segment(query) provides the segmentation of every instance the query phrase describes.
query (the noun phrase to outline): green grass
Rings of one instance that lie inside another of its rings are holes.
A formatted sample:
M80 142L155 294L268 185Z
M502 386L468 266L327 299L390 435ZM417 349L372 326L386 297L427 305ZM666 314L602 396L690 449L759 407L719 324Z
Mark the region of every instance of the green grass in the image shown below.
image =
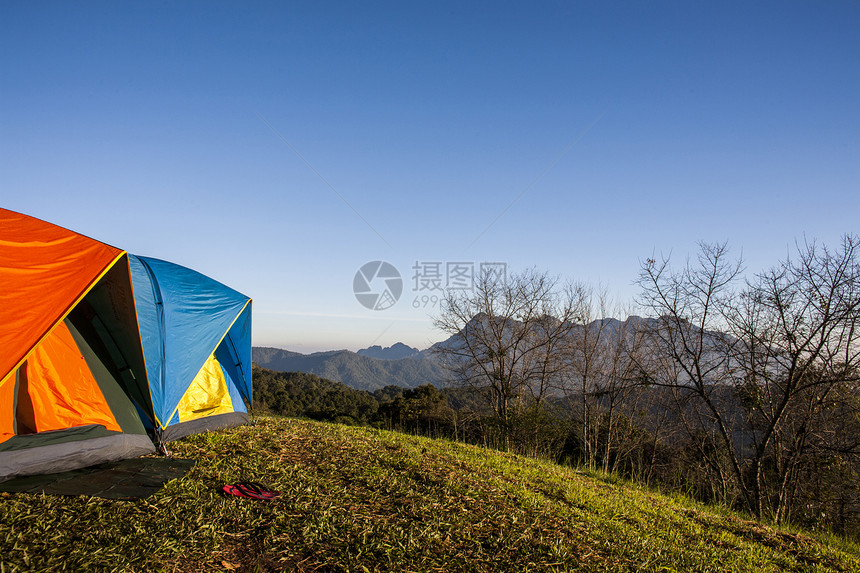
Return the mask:
M174 455L200 460L190 473L144 501L121 501L7 493L0 500L0 572L21 571L414 571L860 571L860 557L851 545L826 544L807 534L778 530L680 498L669 498L647 490L543 462L465 445L363 428L261 416L258 425L191 437L173 444ZM216 486L245 479L259 481L284 492L277 501L263 502L219 496Z

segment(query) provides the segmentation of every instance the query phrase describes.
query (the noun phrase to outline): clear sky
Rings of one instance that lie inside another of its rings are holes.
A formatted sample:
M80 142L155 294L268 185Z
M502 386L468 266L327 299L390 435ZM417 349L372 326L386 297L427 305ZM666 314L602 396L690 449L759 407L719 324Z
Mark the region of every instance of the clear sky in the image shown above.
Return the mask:
M570 279L605 285L621 301L633 299L639 261L662 252L682 261L700 241L727 241L754 272L776 263L804 236L834 245L842 234L860 232L860 3L854 2L439 2L4 2L0 3L0 205L65 226L136 254L171 260L209 275L254 298L254 343L307 351L405 343L423 348L443 337L430 322L434 290L415 290L416 261L423 279L438 265L444 283L448 263L505 263L509 273L533 266ZM389 261L403 276L403 291L396 305L384 310L368 310L353 296L354 278L361 265L376 260Z

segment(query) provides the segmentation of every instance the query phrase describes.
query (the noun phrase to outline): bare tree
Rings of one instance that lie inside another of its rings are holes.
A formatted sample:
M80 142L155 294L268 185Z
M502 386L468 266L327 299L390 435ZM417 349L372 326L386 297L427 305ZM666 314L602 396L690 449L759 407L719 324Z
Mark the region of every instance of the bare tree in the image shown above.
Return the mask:
M623 452L618 449L623 440L626 451L635 447L630 437L635 430L629 423L622 427L619 422L629 417L629 412L625 412L625 401L638 376L638 365L642 334L637 320L634 316L623 322L611 317L609 311L610 303L605 289L596 292L589 288L581 287L574 292L583 325L572 331L565 349L567 354L566 367L561 373L561 389L573 405L573 430L578 439L583 463L592 468L600 468L607 472L612 472ZM614 314L623 314L624 309L617 307Z
M796 260L787 260L749 282L746 290L729 316L731 331L738 339L736 350L739 378L735 383L742 391L745 405L756 425L751 435L753 452L749 454L756 515L762 515L765 495L771 494L767 503L774 519L781 522L798 466L808 448L820 414L838 385L856 381L860 352L860 278L859 239L854 237L845 237L839 250L834 251L810 242L798 247ZM772 483L767 483L763 464L769 460L772 466Z
M449 291L443 300L440 312L434 321L435 326L453 337L449 343L437 348L437 354L457 382L485 392L502 428L503 447L510 447L513 414L527 407L539 408L552 388L557 385L556 379L565 366L560 349L574 324L577 315L572 288L562 288L556 279L532 269L510 276L506 281L487 273L477 278L474 291Z
M615 471L619 461L642 445L639 438L640 428L632 423L639 400L634 400L633 391L641 380L641 364L646 358L642 355L646 352L645 339L647 331L641 321L636 317L632 316L622 322L615 321L612 329L605 329L601 346L604 356L604 369L598 377L598 382L595 388L595 396L602 406L604 425L603 450L601 454L604 472L611 473Z
M741 262L728 260L728 250L725 244L712 245L702 244L695 264L689 261L681 271L672 271L667 258L660 261L649 259L643 264L638 282L642 290L640 304L654 315L656 322L650 333L650 345L658 357L652 365L651 384L670 388L678 411L678 419L688 436L690 445L697 450L712 474L720 476L718 483L724 497L728 488L719 452L724 450L730 462L728 470L739 483L743 480L743 469L735 438L731 410L725 406L725 387L731 380L731 339L719 332L726 327L725 309L735 295L734 286L741 273ZM712 438L717 439L722 448L714 449Z
M697 262L673 273L666 261L647 260L640 271L641 303L653 312L660 325L652 331L654 349L666 359L667 368L653 374L653 383L670 387L676 398L682 423L701 457L720 478L724 491L730 487L730 480L737 487L748 509L759 519L767 512L776 520L781 520L791 485L817 415L822 411L834 386L854 377L858 367L858 310L860 306L860 267L858 263L858 238L847 236L838 252L808 243L798 247L796 260L788 259L775 268L740 285L741 262L728 260L727 245L701 245ZM774 477L768 482L768 464Z
M603 356L600 351L606 313L606 291L596 293L589 287L581 287L575 291L576 306L579 311L579 321L582 326L572 331L564 350L568 355L566 366L561 372L559 387L574 405L574 431L578 438L582 460L588 467L595 469L597 465L597 449L599 428L596 422L597 414L594 399L597 375L603 368Z

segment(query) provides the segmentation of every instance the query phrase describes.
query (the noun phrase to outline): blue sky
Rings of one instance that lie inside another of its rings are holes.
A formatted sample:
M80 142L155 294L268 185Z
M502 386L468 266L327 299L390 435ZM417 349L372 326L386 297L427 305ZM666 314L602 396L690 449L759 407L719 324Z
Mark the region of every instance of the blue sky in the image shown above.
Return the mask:
M752 273L776 263L803 237L834 244L843 233L857 233L860 203L860 6L857 2L745 2L462 3L458 2L0 3L0 205L65 226L134 253L171 260L203 272L254 298L254 343L304 351L404 342L422 348L443 337L432 326L421 296L440 293L413 290L413 264L505 262L510 273L531 266L574 280L605 284L619 301L632 300L639 262L657 252L682 260L702 241L728 241ZM377 311L366 309L353 296L353 276L365 262L387 260L403 274L404 292L395 306Z

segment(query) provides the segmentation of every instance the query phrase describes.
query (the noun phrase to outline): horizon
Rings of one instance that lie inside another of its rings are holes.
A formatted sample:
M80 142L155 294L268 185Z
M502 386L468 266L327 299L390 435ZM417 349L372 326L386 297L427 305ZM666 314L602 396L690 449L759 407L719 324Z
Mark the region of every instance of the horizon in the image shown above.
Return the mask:
M324 353L346 351L356 353L362 350L368 350L372 348L377 347L383 350L389 350L395 345L402 344L414 350L421 352L428 350L437 343L444 341L451 337L446 337L435 341L426 347L418 347L407 344L401 341L395 341L387 345L373 344L351 348L342 347L342 348L321 347L315 350L298 350L286 347L254 343L252 347L271 348L289 351L307 355L318 353ZM639 315L632 314L623 319L616 317L604 317L596 318L587 324L603 320L615 320L624 322L633 318L640 319Z
M684 2L535 5L512 2L356 5L340 2L287 6L263 1L240 6L218 1L204 4L8 3L0 7L0 58L5 74L0 121L0 206L51 222L136 254L164 259L203 273L253 298L253 344L307 353L326 348L356 349L401 342L424 350L444 335L431 325L439 298L447 289L467 287L481 269L508 274L531 268L606 290L617 305L634 306L636 276L643 260L671 254L675 265L695 256L698 241L727 242L751 274L775 265L807 238L835 247L844 234L857 232L860 192L860 4L844 1L827 3L777 2L692 5Z
M349 348L321 348L316 350L304 352L283 347L255 344L253 344L253 347L260 348L273 348L279 350L283 350L307 355L317 353L322 353L346 351L356 353L360 350L367 350L373 347L375 345L371 345L366 347L359 347L354 350ZM387 346L381 347L384 351L399 343L399 341ZM423 348L418 348L410 346L410 348L414 348L420 352L428 349L431 347Z

